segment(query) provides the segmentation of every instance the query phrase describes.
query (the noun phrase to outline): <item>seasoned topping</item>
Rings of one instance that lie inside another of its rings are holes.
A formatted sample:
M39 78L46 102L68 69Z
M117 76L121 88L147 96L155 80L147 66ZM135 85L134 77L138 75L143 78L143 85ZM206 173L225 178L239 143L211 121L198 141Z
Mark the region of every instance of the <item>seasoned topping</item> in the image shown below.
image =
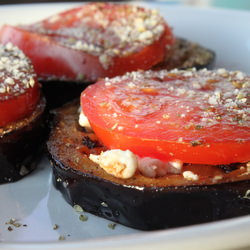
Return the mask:
M186 163L209 164L218 165L239 162L246 162L250 160L249 150L250 142L250 103L249 99L250 91L250 77L239 71L229 71L222 69L212 71L191 69L187 71L180 70L164 71L140 71L113 78L106 78L87 88L82 94L81 98L82 110L88 118L96 135L107 148L113 148L128 149L141 157L147 157L156 158L167 162L171 160L178 159Z
M14 46L10 43L5 45L0 44L0 101L6 99L9 95L13 96L17 96L26 92L27 89L34 87L35 83L34 79L35 75L33 68L31 65L30 61L18 48Z
M159 112L161 117L158 115L150 121L161 131L162 124L168 124L175 130L179 130L178 127L183 126L194 133L198 130L201 132L206 128L214 128L219 124L223 124L225 130L230 130L235 126L250 128L250 103L249 98L250 92L250 77L238 71L229 72L224 69L219 69L216 71L209 71L205 70L197 71L194 69L189 71L173 70L169 72L165 71L155 72L151 71L145 72L135 72L129 73L124 76L105 80L105 85L108 90L114 92L113 99L109 101L104 95L101 99L100 106L104 103L114 114L122 114L137 120L137 125L148 116L153 116L155 112ZM123 122L122 115L116 115L109 126L113 129L118 129L118 127L128 127ZM202 138L190 141L190 146L195 146L203 144ZM246 136L240 139L250 139L249 131ZM145 127L145 123L141 129L146 131ZM133 125L137 129L141 127ZM185 140L185 132L182 139ZM178 113L175 112L178 108Z
M112 58L118 56L126 56L136 52L158 40L165 30L166 23L156 10L149 10L139 7L131 5L106 3L93 3L84 5L78 9L72 10L63 14L64 19L62 24L62 16L56 15L44 21L28 27L30 29L43 34L48 35L65 46L78 50L84 51L93 55L99 56L99 60L106 70L112 62Z

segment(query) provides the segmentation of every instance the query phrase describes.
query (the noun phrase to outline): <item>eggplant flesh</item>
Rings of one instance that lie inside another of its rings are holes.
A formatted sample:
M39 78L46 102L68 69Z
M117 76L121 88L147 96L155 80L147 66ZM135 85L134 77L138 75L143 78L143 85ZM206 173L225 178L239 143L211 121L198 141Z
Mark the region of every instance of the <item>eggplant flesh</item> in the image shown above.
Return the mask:
M150 178L144 177L139 174L129 179L125 180L114 177L108 174L96 164L89 160L88 153L97 153L105 149L99 142L97 143L93 134L89 134L78 126L77 120L79 103L75 102L64 107L54 112L55 118L50 137L47 143L49 158L53 167L53 182L55 187L60 191L67 202L73 206L76 204L79 205L86 211L115 222L134 228L144 230L152 230L190 225L241 216L250 214L250 198L247 192L250 188L250 184L249 173L243 174L239 179L235 178L230 181L223 181L213 184L210 182L199 184L195 183L191 183L183 185L165 185L164 177L158 178ZM220 166L217 170L224 174L225 180L228 176L232 176L235 171L241 171L239 165L234 164L225 171ZM86 135L91 138L92 142L84 139Z
M2 129L0 136L0 183L4 183L13 182L18 180L30 173L36 166L39 158L41 154L41 148L42 143L45 139L47 133L47 129L44 122L45 120L44 109L45 111L45 100L43 97L30 117L28 117L20 121L14 123L9 126Z

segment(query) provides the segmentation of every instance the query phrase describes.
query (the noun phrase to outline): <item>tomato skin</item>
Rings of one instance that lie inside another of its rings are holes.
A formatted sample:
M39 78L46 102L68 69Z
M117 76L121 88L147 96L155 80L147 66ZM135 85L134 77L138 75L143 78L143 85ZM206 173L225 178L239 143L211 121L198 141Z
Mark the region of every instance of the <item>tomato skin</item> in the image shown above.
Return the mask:
M115 133L111 130L102 128L91 122L91 126L100 141L106 146L111 149L116 149L118 148L124 150L128 149L142 157L146 156L159 159L165 161L169 161L178 159L186 163L203 164L217 165L234 163L236 158L238 162L245 162L249 161L249 156L250 142L242 143L236 143L232 142L224 143L225 142L217 143L212 143L208 145L200 146L193 146L189 143L181 142L183 143L176 142L149 139L128 136L121 133Z
M228 73L228 78L213 72L202 71L190 73L192 76L183 77L186 72L182 72L181 78L177 73L161 72L142 72L100 81L86 89L81 96L81 104L83 112L87 117L96 135L106 147L114 149L128 149L140 156L147 156L165 161L172 160L180 160L186 163L219 165L217 164L228 164L236 162L248 162L250 158L250 133L249 120L247 115L249 104L244 97L249 92L247 83L241 90L234 88L234 84L241 86L250 79L238 73ZM156 74L162 75L173 76L158 80L155 78ZM203 85L208 80L208 86L197 89L200 80ZM179 96L183 91L187 94Z
M36 82L36 87L31 88L25 93L21 95L14 97L11 98L5 101L0 101L0 127L4 127L10 124L11 123L26 117L30 115L34 110L36 106L40 99L40 88L39 88L37 83Z

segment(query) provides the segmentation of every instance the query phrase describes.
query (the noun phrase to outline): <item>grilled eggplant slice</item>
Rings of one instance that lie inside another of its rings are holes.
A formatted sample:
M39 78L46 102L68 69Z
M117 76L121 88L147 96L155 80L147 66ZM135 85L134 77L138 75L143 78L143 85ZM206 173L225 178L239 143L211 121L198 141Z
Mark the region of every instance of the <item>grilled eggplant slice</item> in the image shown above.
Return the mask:
M130 179L120 179L108 174L88 158L89 153L97 154L106 149L97 141L94 134L78 126L78 113L79 103L76 101L59 109L54 112L55 118L49 141L47 143L49 157L53 166L53 182L56 188L60 190L66 201L72 205L78 204L87 211L110 220L135 228L145 230L151 230L176 227L206 222L250 214L250 200L247 193L250 188L249 167L245 164L238 164L228 165L225 171L225 166L202 166L208 171L201 171L200 176L202 181L198 184L193 184L179 175L171 175L159 178L148 178L138 173ZM193 165L186 165L184 170L192 170ZM222 178L216 178L219 174Z
M174 44L172 53L170 57L165 58L165 60L154 67L153 69L158 70L165 69L170 70L175 68L182 69L186 69L195 67L196 69L200 69L204 68L211 69L214 67L215 59L215 52L200 45L196 43L181 38L177 38L175 44Z
M44 122L45 118L44 112L45 108L45 100L43 97L40 102L37 106L33 113L28 117L21 120L17 122L12 123L5 127L0 129L0 183L4 183L16 181L20 179L32 171L36 167L37 161L40 155L41 144L45 139L47 133L47 129Z

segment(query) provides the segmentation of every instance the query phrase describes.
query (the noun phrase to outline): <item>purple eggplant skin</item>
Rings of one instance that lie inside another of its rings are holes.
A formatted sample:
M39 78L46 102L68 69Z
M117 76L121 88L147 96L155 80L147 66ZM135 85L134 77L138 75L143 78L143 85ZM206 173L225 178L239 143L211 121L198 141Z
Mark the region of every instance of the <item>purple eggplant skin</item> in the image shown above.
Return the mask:
M42 99L35 110L30 119L24 119L23 124L17 127L13 126L13 128L9 131L0 135L0 183L4 183L13 182L18 180L25 176L33 170L34 170L41 155L43 141L44 143L48 132L47 126L45 124L45 106L46 104L45 99Z
M75 170L69 166L65 166L57 159L50 155L50 159L53 165L53 182L55 187L60 191L67 202L73 206L77 203L86 211L107 219L124 225L130 227L143 230L153 230L178 227L220 220L250 214L250 199L245 197L246 191L250 189L250 180L244 181L212 185L169 187L150 187L128 186L115 183L97 176Z

